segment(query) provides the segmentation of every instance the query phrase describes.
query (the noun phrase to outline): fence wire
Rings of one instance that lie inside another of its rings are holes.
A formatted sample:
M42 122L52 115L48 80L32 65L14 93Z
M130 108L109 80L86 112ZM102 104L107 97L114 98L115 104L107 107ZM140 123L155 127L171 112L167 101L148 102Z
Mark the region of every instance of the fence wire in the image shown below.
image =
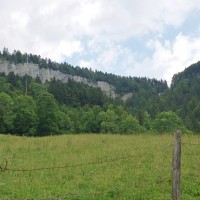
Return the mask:
M13 172L27 172L34 171L51 170L62 169L69 168L73 168L80 167L88 165L102 164L107 163L117 162L117 161L130 159L133 158L139 158L144 157L144 154L140 154L142 155L128 155L120 157L107 160L94 161L85 163L81 163L72 165L54 166L50 167L38 167L30 169L22 168L21 169L9 168L8 162L7 158L2 158L4 159L4 163L0 165L0 172L4 172L8 171ZM170 145L166 146L161 148L162 149L158 148L154 148L154 152L156 149L157 151L169 149L169 147L172 147L172 145ZM152 155L150 152L149 155ZM145 155L147 155L146 153Z
M102 164L107 163L118 162L116 161L124 160L136 157L138 158L143 156L141 155L129 155L127 156L121 157L113 159L108 160L96 161L85 163L76 164L72 165L59 166L49 167L38 168L28 169L17 169L9 168L8 166L8 162L5 157L4 159L5 161L5 165L0 167L0 171L3 172L9 171L14 172L28 172L33 171L50 170L60 169L71 168L80 167L88 165Z
M13 168L9 166L9 162L6 157L2 159L4 161L3 162L0 166L0 173L13 172L32 172L36 171L53 170L81 167L89 165L93 165L104 164L112 163L120 161L127 160L134 158L141 158L145 156L142 154L140 155L129 155L108 159L83 163L81 163L70 165L57 166L45 167L36 167L31 169L29 168ZM77 198L86 197L102 197L106 195L113 195L113 196L122 194L127 188L123 189L125 190L114 190L99 192L92 192L87 194L79 193L70 193L59 196L57 195L46 198L36 199L39 200L57 200ZM184 155L188 155L200 158L200 156L193 152L189 148L189 146L200 146L200 144L198 143L188 143L184 142L183 141L182 146L187 149L188 154L184 154ZM148 184L150 185L157 184L161 184L165 182L171 182L172 176L171 178L171 175L163 178L157 178L157 180L153 182L149 182ZM159 151L164 150L172 150L172 144L169 145L161 148L154 148ZM165 166L161 166L161 170L160 168L154 167L158 172L161 176L163 173ZM25 200L35 200L35 198L25 198L27 199L22 199ZM196 174L193 176L197 177L200 177L200 174ZM165 188L163 184L162 189L164 193ZM136 188L143 188L143 186L139 187L137 184ZM132 182L127 183L126 185L131 185ZM135 166L135 169L140 167L142 166ZM134 168L129 169L133 171ZM13 200L19 200L14 198L13 198ZM149 155L153 155L150 152ZM184 176L185 179L188 176ZM200 193L199 195L199 200L200 198Z

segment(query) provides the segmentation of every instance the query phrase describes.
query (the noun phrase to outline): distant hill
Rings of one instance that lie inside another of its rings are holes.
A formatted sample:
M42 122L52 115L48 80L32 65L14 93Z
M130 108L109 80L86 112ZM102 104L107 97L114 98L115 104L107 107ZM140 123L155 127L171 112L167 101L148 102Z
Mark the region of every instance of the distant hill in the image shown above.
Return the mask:
M171 103L170 108L173 108L182 118L187 126L188 127L193 130L198 131L200 130L200 62L196 62L198 63L193 64L187 68L182 72L174 75L173 77L169 95L169 99Z
M197 79L195 78L200 78L200 61L196 63L191 65L191 66L188 67L183 71L179 73L174 75L172 79L172 87L176 86L181 80L186 79L190 80L194 78Z
M8 49L4 48L3 53L0 52L0 72L4 72L6 75L11 72L20 76L28 75L34 78L38 77L43 83L47 80L48 81L55 79L56 80L60 80L65 83L70 79L76 82L80 82L94 87L99 87L105 94L114 98L117 97L121 97L125 100L133 94L137 93L141 90L148 94L149 97L156 93L159 94L164 93L168 88L166 81L160 81L155 79L151 79L144 77L141 78L137 77L129 77L119 76L112 74L104 73L100 71L92 71L91 69L76 67L66 63L60 63L54 62L49 59L43 58L39 55L28 54L24 53L23 55L20 51L14 51L11 55L8 51Z
M122 130L126 133L133 131L139 132L146 130L166 130L168 125L161 127L155 124L159 113L170 112L160 116L168 116L175 117L180 125L181 121L178 117L182 119L185 126L190 130L196 132L200 132L200 62L192 65L187 68L182 72L174 75L172 81L171 87L169 88L166 81L162 80L150 79L146 77L129 77L119 76L76 66L76 67L66 63L60 63L54 62L47 58L43 58L39 55L28 54L26 53L22 54L19 50L9 54L8 49L4 48L2 52L0 50L0 95L4 98L3 103L8 102L12 109L13 115L9 114L14 119L3 127L0 126L0 131L25 133L24 126L21 126L21 122L17 121L21 117L17 117L15 113L27 115L31 115L29 121L34 120L35 127L33 131L30 126L27 132L31 135L38 134L42 131L45 135L53 132L60 133L67 131L75 133L86 132L92 132L96 133L103 132L119 132ZM52 121L44 122L48 117L42 117L41 106L47 111L53 109L49 115ZM7 122L7 118L0 114L0 120ZM32 110L29 112L29 101L32 102ZM26 106L26 110L20 103L22 100ZM49 128L45 128L45 123L49 124ZM47 102L52 102L50 107ZM5 108L1 107L2 111ZM162 122L166 122L159 119Z

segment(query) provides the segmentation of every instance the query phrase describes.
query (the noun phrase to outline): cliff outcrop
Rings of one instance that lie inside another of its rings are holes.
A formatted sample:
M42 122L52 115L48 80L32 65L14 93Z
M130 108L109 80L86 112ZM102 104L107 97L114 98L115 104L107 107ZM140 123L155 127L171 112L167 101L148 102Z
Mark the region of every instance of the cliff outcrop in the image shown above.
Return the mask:
M39 77L43 84L46 81L50 81L53 79L60 80L65 83L66 83L70 80L69 79L74 81L77 82L83 83L93 87L99 88L108 96L114 98L118 95L115 92L115 86L111 85L106 82L99 81L95 82L91 82L91 81L83 77L79 76L73 76L68 74L64 74L57 70L53 70L44 68L40 68L37 64L28 63L20 64L9 63L8 61L0 59L0 73L4 73L7 75L12 72L16 75L20 76L24 77L23 76L27 75L33 78Z

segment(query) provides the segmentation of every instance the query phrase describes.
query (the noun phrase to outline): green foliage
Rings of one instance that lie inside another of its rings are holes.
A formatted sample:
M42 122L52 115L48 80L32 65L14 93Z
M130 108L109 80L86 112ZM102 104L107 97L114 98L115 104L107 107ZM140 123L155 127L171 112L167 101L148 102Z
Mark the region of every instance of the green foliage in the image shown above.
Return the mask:
M98 120L100 124L100 132L103 133L118 133L119 131L118 117L113 110L108 109L107 111L101 111L98 115Z
M11 85L7 82L6 77L2 76L1 78L0 76L0 92L2 92L9 93L11 88L10 87Z
M4 94L0 104L5 105L1 107L0 121L1 119L0 132L24 135L37 135L62 134L67 132L76 133L86 132L87 133L118 133L122 132L131 134L132 133L142 132L145 130L152 132L155 130L159 132L171 132L175 128L179 128L185 131L191 130L196 133L200 133L200 91L199 87L200 83L200 62L192 65L179 74L174 75L171 87L168 88L166 81L153 79L132 77L122 77L85 68L75 67L66 63L58 63L46 58L45 59L38 55L23 53L15 49L11 54L6 47L0 54L0 58L16 64L28 62L38 64L40 68L47 68L71 75L87 78L89 82L94 84L98 81L104 81L113 85L118 96L114 99L107 96L98 88L93 87L70 80L66 83L54 79L49 82L42 84L38 77L34 79L30 77L20 77L12 72L7 75L0 73L0 93ZM133 95L124 102L121 97L129 92ZM30 97L24 97L25 92ZM6 99L5 94L8 95ZM14 106L12 101L14 99Z
M8 133L12 131L14 127L13 125L13 121L15 117L13 110L13 101L11 97L7 94L3 92L1 92L0 95L0 133Z
M16 116L14 122L14 132L20 135L24 135L31 136L35 135L37 131L38 121L38 117L35 103L32 97L30 96L21 96L23 95L19 96L15 99L14 111Z
M37 98L40 94L46 90L45 85L43 85L40 83L39 83L32 81L29 86L29 93L35 98Z
M93 106L95 107L91 108L87 111L83 112L83 117L82 115L81 121L83 125L83 130L81 130L85 133L99 133L100 131L100 125L98 119L98 115L101 110L102 109L98 106Z
M167 82L163 80L159 81L155 79L149 79L145 77L144 78L130 77L125 77L119 76L112 74L104 73L100 71L95 71L95 72L90 69L85 68L81 68L77 66L75 67L65 62L63 63L59 63L51 61L51 59L46 59L40 57L42 56L38 55L29 54L25 53L23 54L18 50L14 50L12 54L10 54L7 48L3 48L3 53L0 57L1 59L1 57L12 63L18 64L19 63L24 63L28 61L30 63L38 64L40 68L48 68L54 70L58 70L63 73L75 76L80 76L86 78L90 81L93 82L102 81L106 82L115 86L117 94L122 94L122 95L130 92L139 93L137 92L143 91L149 94L158 93L158 94L166 92L168 89ZM92 93L94 89L90 87L91 93ZM98 99L93 100L97 102Z
M147 129L145 130L151 131L153 127L152 126L152 120L149 113L146 111L144 113L144 121L143 126Z
M200 130L199 122L198 113L197 115L199 108L198 110L200 99L200 88L199 90L200 84L200 62L197 62L184 70L184 71L178 74L174 75L172 82L171 88L168 99L169 100L167 101L172 103L168 106L170 107L179 114L187 128L199 134Z
M101 106L107 101L111 101L111 99L106 96L99 88L94 88L84 84L75 82L76 81L69 80L68 83L63 83L60 81L53 80L49 83L48 88L48 92L54 95L55 98L59 103L64 104L75 107L79 106L83 106L87 104L92 105L97 105Z
M160 133L172 132L177 129L184 129L185 131L185 128L180 117L177 116L176 113L169 111L168 112L164 112L158 113L154 122L154 124L153 126L156 131Z
M66 133L70 131L72 127L72 122L69 116L63 112L59 111L58 110L57 115L58 127L59 133Z
M119 132L124 133L129 133L127 134L136 133L143 133L147 130L139 124L138 120L131 115L128 115L122 120L121 125L121 131Z
M50 93L46 92L42 92L38 97L37 102L37 106L39 119L38 130L40 131L39 135L47 135L54 134L58 133L58 126L57 122L58 120L56 110L57 110L56 105L57 107L56 102L54 98Z

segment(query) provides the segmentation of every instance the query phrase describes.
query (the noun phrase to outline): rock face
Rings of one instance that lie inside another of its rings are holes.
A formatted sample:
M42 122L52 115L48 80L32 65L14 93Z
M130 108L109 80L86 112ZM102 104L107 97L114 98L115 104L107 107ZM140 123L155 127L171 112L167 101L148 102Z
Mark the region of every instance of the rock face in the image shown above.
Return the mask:
M115 88L114 86L102 81L92 82L87 79L80 76L73 76L68 74L64 74L59 71L57 71L49 69L42 68L40 69L38 65L30 63L26 64L18 64L16 65L7 61L0 59L0 73L4 73L7 75L11 72L12 72L16 75L23 76L27 75L32 77L33 78L39 77L43 84L46 80L50 81L55 78L56 80L60 80L65 83L67 83L69 79L74 81L77 82L83 83L93 87L100 88L106 95L111 97L114 98L118 96L115 92Z
M134 95L132 94L134 93L128 93L122 96L122 100L125 102Z

